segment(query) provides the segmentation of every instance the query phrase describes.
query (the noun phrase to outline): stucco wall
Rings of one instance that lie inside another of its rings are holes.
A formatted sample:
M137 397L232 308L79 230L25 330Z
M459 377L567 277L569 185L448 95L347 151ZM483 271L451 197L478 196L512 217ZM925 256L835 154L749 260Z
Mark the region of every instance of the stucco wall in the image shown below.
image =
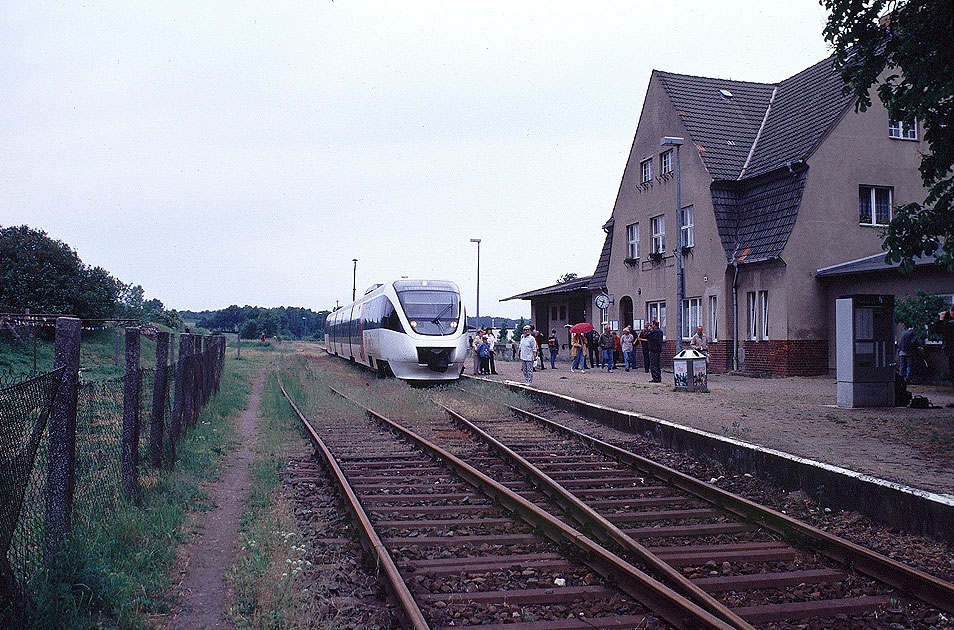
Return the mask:
M923 142L892 139L888 137L888 113L874 94L873 105L864 114L849 110L807 162L809 166L803 198L796 224L783 254L790 269L787 304L791 338L828 338L830 316L828 312L833 306L814 273L817 269L862 258L881 252L882 239L878 228L858 224L859 185L890 186L894 188L893 205L923 200L925 194L917 168L921 159L917 151L928 149Z
M634 141L623 175L613 214L614 220L613 248L606 285L615 302L610 309L610 320L620 319L619 303L623 295L632 298L635 318L647 318L647 301L666 301L667 323L665 332L667 339L675 339L677 298L675 257L673 251L679 241L679 226L676 210L675 152L672 175L661 177L660 154L671 147L660 146L660 139L666 135L687 138L680 150L680 170L683 207L693 205L695 245L691 254L684 257L686 297L703 297L703 325L708 329L708 295L719 295L721 312L725 303L724 288L725 255L718 233L709 190L711 178L704 166L697 148L688 140L688 134L656 75L650 81ZM650 260L652 233L650 218L665 215L666 255L659 263ZM627 226L637 222L640 227L640 259L637 265L627 265L623 262L627 255ZM641 184L640 162L651 157L653 161L653 181ZM720 331L728 331L727 322L719 323Z

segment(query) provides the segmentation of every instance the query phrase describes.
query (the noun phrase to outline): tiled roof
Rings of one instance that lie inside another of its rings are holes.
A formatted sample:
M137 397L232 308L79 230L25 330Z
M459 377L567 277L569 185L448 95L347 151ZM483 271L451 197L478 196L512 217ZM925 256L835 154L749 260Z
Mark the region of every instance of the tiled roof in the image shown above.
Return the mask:
M708 78L654 71L670 98L709 172L714 179L737 179L760 129L775 86L768 84ZM732 96L723 95L723 89Z
M832 66L832 58L828 58L777 84L746 82L654 71L681 118L708 171L714 180L734 180L761 175L792 162L806 159L853 103L854 97L843 93L844 82Z
M591 287L593 290L606 288L606 280L610 264L610 256L612 248L614 219L610 218L603 226L606 235L600 257L596 269L591 277Z
M712 185L712 196L721 239L729 262L752 263L779 258L795 223L805 181L805 168L792 171L783 171L770 176L738 183L726 183L724 188L718 183Z
M729 262L750 263L779 258L795 223L805 181L806 161L854 102L854 97L843 93L844 83L828 58L777 84L753 83L683 75L654 71L686 127L690 143L695 144L713 181L711 191L720 237Z
M508 297L499 301L504 301L518 299L528 299L542 296L569 293L576 291L590 290L590 286L593 276L587 276L572 280Z
M751 161L741 176L746 177L757 176L793 161L803 160L810 156L828 133L854 103L853 94L843 95L844 82L841 77L832 67L832 58L828 58L781 82L763 131L756 145Z

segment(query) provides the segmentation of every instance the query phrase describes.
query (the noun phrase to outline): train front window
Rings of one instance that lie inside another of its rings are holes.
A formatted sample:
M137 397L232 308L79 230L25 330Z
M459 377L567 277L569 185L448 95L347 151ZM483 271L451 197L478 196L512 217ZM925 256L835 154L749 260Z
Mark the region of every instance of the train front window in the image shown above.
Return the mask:
M402 306L413 331L423 335L448 335L456 333L460 314L460 299L458 293L450 291L429 289L425 290L419 288L400 291L397 293Z

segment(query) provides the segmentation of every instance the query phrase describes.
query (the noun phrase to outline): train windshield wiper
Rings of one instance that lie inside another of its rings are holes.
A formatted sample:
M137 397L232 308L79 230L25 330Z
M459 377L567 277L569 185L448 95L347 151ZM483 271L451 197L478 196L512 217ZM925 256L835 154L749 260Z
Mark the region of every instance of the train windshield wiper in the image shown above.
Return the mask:
M435 318L430 322L437 325L441 335L446 334L441 323L440 318L449 311L452 306L452 303L448 303L445 307Z

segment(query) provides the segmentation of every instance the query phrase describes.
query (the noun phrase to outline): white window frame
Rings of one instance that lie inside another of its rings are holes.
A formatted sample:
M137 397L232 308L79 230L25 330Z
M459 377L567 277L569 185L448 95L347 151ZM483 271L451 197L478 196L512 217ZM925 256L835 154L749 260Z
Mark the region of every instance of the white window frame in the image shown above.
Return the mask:
M897 120L889 118L889 138L907 140L918 140L917 129L917 120L911 125L902 120Z
M748 313L748 338L751 340L757 340L758 329L757 314L756 292L752 291L747 292Z
M718 300L717 296L709 296L708 303L709 301L709 332L710 340L714 342L718 341Z
M673 172L673 150L671 149L660 154L660 174L665 175Z
M627 226L627 253L629 258L635 259L639 259L639 222Z
M683 299L682 335L682 339L687 342L695 333L697 326L702 325L702 297Z
M859 185L859 224L867 226L886 226L891 220L893 216L893 187L887 186L863 185ZM887 220L879 222L877 198L879 191L886 191L888 195L887 209L888 213ZM867 203L866 212L868 221L864 221L861 216L862 208L864 203Z
M659 322L660 329L663 331L663 338L666 338L666 301L652 301L646 303L647 321L651 321L655 320Z
M758 292L759 326L759 338L762 340L769 340L769 311L768 290Z
M650 157L640 162L640 167L641 177L640 181L643 183L651 181L653 177L652 170L652 165L653 159Z
M652 232L652 242L651 253L656 253L665 254L665 215L659 215L650 219Z
M691 205L682 209L680 213L681 233L682 243L681 241L681 246L686 247L694 247L694 207Z

